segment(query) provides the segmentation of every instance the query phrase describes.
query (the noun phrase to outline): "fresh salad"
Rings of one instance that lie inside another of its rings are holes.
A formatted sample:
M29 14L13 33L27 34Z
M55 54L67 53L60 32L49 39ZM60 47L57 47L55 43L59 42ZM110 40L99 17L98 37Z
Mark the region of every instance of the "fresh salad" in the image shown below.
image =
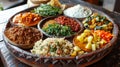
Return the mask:
M106 18L105 16L101 16L100 14L96 13L94 13L94 14L86 18L83 22L84 26L86 29L97 30L104 30L110 32L112 32L113 27L113 23Z

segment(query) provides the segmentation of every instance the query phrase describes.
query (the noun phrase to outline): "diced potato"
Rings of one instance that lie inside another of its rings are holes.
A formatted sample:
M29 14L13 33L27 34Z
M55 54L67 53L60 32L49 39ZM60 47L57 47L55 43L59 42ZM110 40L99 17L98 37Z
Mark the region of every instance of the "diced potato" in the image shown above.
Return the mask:
M93 36L89 36L88 38L88 42L85 48L90 49L91 49L92 44Z
M87 29L83 31L85 32L83 33L91 33L91 31Z
M93 39L93 36L89 36L88 39L88 43L91 43Z
M87 49L91 49L92 44L90 43L89 43L84 47Z
M77 46L76 45L73 49L76 51L80 51L81 49Z
M92 44L92 51L95 51L96 49L96 45L94 44Z
M83 42L83 41L86 36L85 32L84 34L83 32L81 35L77 36L77 38L82 44Z
M90 30L85 30L84 33L80 34L82 35L77 36L77 38L82 44L84 42L84 38L92 33L91 32Z
M77 55L77 51L72 51L74 52L70 55L73 57L75 57Z

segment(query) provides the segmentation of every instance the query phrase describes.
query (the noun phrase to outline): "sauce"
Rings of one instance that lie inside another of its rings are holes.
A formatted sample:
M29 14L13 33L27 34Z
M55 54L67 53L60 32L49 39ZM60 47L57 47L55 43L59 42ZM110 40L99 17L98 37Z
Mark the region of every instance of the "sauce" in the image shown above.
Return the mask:
M37 14L29 12L24 12L26 13L20 13L14 16L13 19L13 23L17 25L28 26L33 26L38 24L38 22L43 18Z
M62 25L70 26L69 27L73 30L71 31L75 31L76 32L80 30L80 26L78 22L74 19L64 16L60 16L54 19L58 22L56 23L58 23Z

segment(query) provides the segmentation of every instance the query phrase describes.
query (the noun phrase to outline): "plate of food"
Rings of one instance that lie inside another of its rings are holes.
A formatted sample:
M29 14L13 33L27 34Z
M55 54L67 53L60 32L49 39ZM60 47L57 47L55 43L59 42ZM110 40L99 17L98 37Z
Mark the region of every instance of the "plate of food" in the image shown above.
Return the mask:
M47 36L52 37L67 38L71 37L77 34L82 32L84 28L82 23L78 20L74 18L72 18L65 16L61 15L61 16L48 17L42 20L40 20L42 21L38 23L38 29L44 33L42 34L45 34Z
M70 66L87 66L94 63L98 61L108 54L111 51L115 44L117 40L118 32L118 27L115 23L113 19L108 15L103 12L97 10L93 8L91 8L77 4L70 6L67 4L62 5L59 1L53 0L50 1L50 2L46 4L42 4L39 6L29 8L17 13L10 18L3 33L3 36L5 44L8 49L13 56L22 62L28 65L33 66L39 67L41 66L43 67L48 66L46 67L53 66L65 66L63 67ZM73 10L78 9L77 13ZM71 11L71 15L69 14L64 14L66 13L70 13ZM55 4L59 4L56 7ZM79 11L83 11L80 13L79 15ZM67 8L64 7L66 6Z

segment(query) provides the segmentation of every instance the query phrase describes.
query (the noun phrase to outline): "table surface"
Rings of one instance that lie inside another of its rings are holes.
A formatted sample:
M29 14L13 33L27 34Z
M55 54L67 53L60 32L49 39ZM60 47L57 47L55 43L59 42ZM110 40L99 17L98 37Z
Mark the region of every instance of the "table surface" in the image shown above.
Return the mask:
M120 52L119 54L120 50L120 45L119 47L120 42L119 39L120 41L120 36L119 34L117 43L111 52L105 57L101 60L96 63L93 64L87 67L120 67ZM4 44L4 43L2 40L1 42L2 38L3 37L0 37L0 53L1 58L5 67L31 67L27 65L26 64L22 63L11 55L9 52L9 51ZM120 14L115 12L109 12L109 11L104 9L101 7L100 7L93 5L90 4L79 0L73 0L69 1L69 3L73 2L71 3L81 4L86 6L95 8L96 9L104 12L110 16L114 19L116 24L118 24L119 28L120 23L119 18L120 20ZM11 16L15 14L15 13L27 8L27 5L22 5L24 6L21 6L7 10L0 12L0 22L6 22ZM1 24L0 29L0 33L1 33L3 28L4 28L6 23L1 23L0 26ZM64 0L62 1L67 2L67 0ZM0 36L2 35L3 34L0 34ZM1 17L2 16L4 17Z

